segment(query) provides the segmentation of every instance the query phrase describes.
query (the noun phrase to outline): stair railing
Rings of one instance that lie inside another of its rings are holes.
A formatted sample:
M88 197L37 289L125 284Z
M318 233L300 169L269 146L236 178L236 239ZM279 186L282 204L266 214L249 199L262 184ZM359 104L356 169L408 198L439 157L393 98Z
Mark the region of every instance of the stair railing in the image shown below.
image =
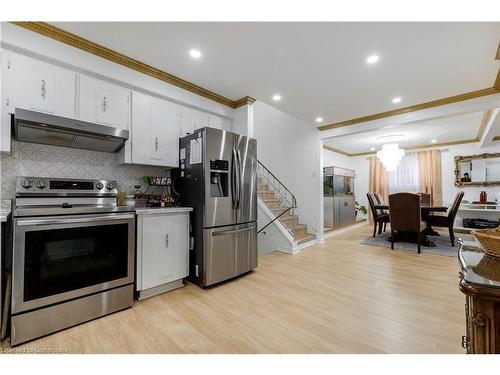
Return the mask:
M272 172L259 161L258 160L257 176L263 179L269 186L273 188L276 193L282 198L284 202L286 202L288 206L293 207L297 207L297 202L295 197L293 193L288 189L286 187Z
M272 172L259 161L258 160L257 175L259 182L267 185L271 189L270 192L274 192L278 198L279 207L277 207L281 212L273 216L275 217L257 232L261 232L275 221L279 219L288 212L293 216L294 215L294 211L297 207L297 202L294 195ZM294 228L287 225L284 225L288 232L294 237Z

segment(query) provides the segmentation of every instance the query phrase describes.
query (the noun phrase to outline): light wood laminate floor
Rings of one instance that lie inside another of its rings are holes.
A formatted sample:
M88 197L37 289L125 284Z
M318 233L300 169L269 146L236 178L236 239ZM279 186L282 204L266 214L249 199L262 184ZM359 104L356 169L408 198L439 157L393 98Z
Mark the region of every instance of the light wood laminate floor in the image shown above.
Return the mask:
M456 258L411 253L362 245L357 242L370 235L371 227L365 226L329 239L324 244L311 247L294 256L278 252L259 257L259 268L251 274L211 289L203 290L191 284L181 289L137 303L131 308L31 342L19 347L19 351L39 349L55 349L76 353L463 353L459 342L465 331L464 298L458 290L458 266Z

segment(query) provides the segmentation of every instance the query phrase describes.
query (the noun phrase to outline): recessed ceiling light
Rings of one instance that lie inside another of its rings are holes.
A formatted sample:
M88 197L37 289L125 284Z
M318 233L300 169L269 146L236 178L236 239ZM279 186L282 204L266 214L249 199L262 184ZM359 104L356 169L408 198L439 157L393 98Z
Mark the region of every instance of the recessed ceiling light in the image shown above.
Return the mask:
M318 123L319 123L323 122L323 118L322 117L318 117L314 120Z
M199 50L195 49L191 49L189 52L190 56L193 58L197 59L201 57L201 52Z
M437 139L433 139L432 138L431 143L437 143Z
M401 102L402 98L400 97L396 97L392 99L392 103L396 104L400 102Z
M373 64L377 62L379 60L379 56L377 55L370 55L366 60L367 63L369 64Z
M273 95L272 99L275 101L280 101L281 99L281 95L277 94Z
M373 151L376 149L373 147L371 147L370 150Z

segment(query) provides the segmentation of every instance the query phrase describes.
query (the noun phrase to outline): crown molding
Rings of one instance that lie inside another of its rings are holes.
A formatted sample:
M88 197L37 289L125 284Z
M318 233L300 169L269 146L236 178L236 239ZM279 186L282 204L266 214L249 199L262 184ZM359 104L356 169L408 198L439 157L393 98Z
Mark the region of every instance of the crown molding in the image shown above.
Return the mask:
M476 138L471 139L456 141L438 143L430 144L426 144L415 146L403 148L406 151L415 151L424 149L437 148L448 146L459 145L463 144L476 143L480 141ZM325 145L322 147L330 151L335 152L351 157L371 155L375 155L377 153L374 151L365 152L357 153L348 153L344 151L336 149L330 146ZM496 137L492 140L500 140L500 137Z
M480 142L484 133L487 124L491 117L493 110L489 109L484 111L484 112L478 132L475 138L463 140L446 142L440 143L426 144L403 148L406 150L410 150L410 151L428 148L442 147L447 146L463 144L471 143ZM349 153L332 147L327 145L322 146L327 150L343 154L350 157L355 156L361 156L374 154L377 153L372 151L357 153ZM494 137L493 140L494 141L498 138L500 141L500 137Z
M253 104L256 100L247 96L234 101L230 99L197 85L154 67L86 39L44 22L10 22L13 24L45 36L84 51L152 77L194 93L234 109L247 104Z
M448 146L459 145L463 144L476 143L480 141L476 138L472 138L474 139L470 139L457 141L429 144L416 146L405 148L405 150L410 151L414 151L422 149L435 148L443 147Z
M318 127L319 131L324 131L341 127L348 126L394 116L435 107L454 103L489 95L500 93L500 66L494 83L492 87L457 95L409 106L393 110L370 115L325 125ZM500 61L500 43L499 43L495 59Z
M500 91L500 68L499 71L498 71L494 85L494 88L499 91Z
M233 108L235 109L245 105L251 105L257 100L253 98L248 96L246 96L242 98L233 102Z
M334 152L345 155L346 156L352 156L352 154L348 153L338 149L332 147L327 145L323 145L323 148L329 151Z
M487 88L462 94L448 97L414 105L393 110L370 115L326 125L318 127L319 131L323 131L357 124L380 119L417 111L467 100L489 95L498 94L500 90L494 87Z

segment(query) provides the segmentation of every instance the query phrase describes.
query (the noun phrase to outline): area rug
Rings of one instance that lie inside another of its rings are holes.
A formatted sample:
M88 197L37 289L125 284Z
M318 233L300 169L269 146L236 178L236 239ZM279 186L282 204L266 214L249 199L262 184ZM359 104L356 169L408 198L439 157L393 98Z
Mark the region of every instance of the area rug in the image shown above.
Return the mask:
M436 244L436 247L429 247L421 246L421 253L424 253L443 256L448 256L452 257L457 256L459 246L458 245L458 238L461 238L466 241L473 241L473 236L469 234L456 233L455 238L455 247L452 247L449 236L444 234L437 236L428 236L428 238ZM375 237L370 236L364 240L360 241L360 243L366 245L390 248L392 244L386 240L390 237L390 233L387 232ZM400 250L417 253L417 245L413 243L403 242L394 242L394 250Z

